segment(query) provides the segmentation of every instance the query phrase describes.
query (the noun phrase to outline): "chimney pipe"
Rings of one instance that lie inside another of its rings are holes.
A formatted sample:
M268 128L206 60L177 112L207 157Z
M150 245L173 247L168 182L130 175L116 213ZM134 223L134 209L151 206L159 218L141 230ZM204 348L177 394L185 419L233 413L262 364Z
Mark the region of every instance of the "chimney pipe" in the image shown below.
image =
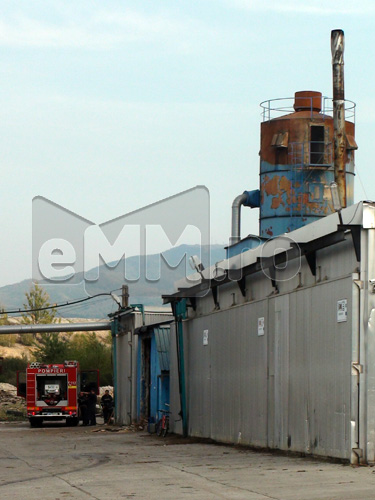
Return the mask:
M332 72L333 72L333 113L334 135L333 139L334 145L334 177L338 187L339 195L342 208L345 208L347 204L346 199L346 183L345 160L345 149L346 145L345 128L345 107L344 84L344 34L343 30L333 30L331 34Z

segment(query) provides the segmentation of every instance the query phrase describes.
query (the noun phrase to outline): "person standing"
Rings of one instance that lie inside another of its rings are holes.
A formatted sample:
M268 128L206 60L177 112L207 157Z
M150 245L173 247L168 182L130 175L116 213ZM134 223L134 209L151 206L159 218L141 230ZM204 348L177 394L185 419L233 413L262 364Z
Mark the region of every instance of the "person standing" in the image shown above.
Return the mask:
M109 392L109 390L106 390L104 395L102 396L101 400L101 404L103 413L104 423L109 423L110 417L112 416L113 408L113 399Z
M95 390L96 389L91 389L90 392L87 397L87 403L88 421L90 426L96 425L96 410L97 396Z
M78 400L80 417L82 420L82 424L83 426L87 426L89 422L88 421L88 413L87 400L87 396L84 392L80 392Z

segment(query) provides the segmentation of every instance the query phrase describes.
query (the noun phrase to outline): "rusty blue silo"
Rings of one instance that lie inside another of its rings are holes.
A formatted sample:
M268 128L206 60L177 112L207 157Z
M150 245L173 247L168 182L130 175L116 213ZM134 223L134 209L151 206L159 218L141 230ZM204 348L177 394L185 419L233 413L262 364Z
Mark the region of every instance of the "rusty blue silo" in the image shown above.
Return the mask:
M335 179L334 150L334 121L332 100L322 97L321 92L303 91L295 94L293 106L290 99L279 99L267 101L261 104L263 111L263 121L261 126L260 173L260 237L270 237L289 232L334 212L329 186ZM345 207L354 203L354 150L356 149L354 120L355 104L350 101L345 101L345 113L348 120L345 120L345 142L342 157L344 164L344 177L346 181Z

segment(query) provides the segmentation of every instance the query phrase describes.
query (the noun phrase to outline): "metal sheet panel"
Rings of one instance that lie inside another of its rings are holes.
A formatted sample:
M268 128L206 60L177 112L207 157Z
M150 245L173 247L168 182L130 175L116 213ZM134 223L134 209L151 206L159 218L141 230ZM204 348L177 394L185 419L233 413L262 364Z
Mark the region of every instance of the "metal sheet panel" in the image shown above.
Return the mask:
M165 326L163 327L161 326L154 329L155 338L156 344L156 348L159 358L159 362L161 371L169 371L170 367L169 357L170 347L170 328Z
M117 389L116 400L117 398L116 406L117 410L116 421L121 424L131 424L132 394L132 345L129 338L128 330L125 330L116 337L116 342L117 346L116 350L117 360Z
M253 443L258 446L267 446L267 389L266 336L258 336L258 317L267 317L267 301L261 301L252 310L249 306L216 313L204 318L197 319L188 329L189 349L188 363L189 397L189 430L191 435L206 437L227 442ZM208 329L208 345L203 344L203 331Z
M366 237L364 249L363 261L365 265L362 275L364 280L364 306L362 312L362 323L364 326L361 349L361 362L364 366L363 370L364 374L362 378L364 383L361 386L362 403L361 406L364 417L363 421L362 438L362 447L365 453L365 459L370 463L375 463L375 287L375 257L374 253L375 247L375 229L370 229L366 231Z
M176 334L176 324L172 323L170 327L170 413L170 427L171 431L182 435L182 423L180 414L181 404L180 406L179 385L179 375L177 357ZM185 334L187 330L186 325L189 323L184 323Z
M351 368L352 353L351 334L351 298L352 280L350 276L303 290L299 290L287 296L271 299L270 303L274 303L275 319L274 340L270 339L270 344L274 343L274 382L270 376L270 394L275 395L270 401L270 405L274 404L273 417L274 432L270 429L270 446L282 449L350 459L350 446ZM337 323L337 300L347 299L349 315L346 322ZM270 312L274 308L270 304Z
M269 315L273 317L274 329L270 336L274 341L273 349L274 399L273 439L273 447L283 449L288 449L289 433L289 414L288 410L289 406L289 370L290 366L289 351L289 295L283 295L270 301L270 308Z

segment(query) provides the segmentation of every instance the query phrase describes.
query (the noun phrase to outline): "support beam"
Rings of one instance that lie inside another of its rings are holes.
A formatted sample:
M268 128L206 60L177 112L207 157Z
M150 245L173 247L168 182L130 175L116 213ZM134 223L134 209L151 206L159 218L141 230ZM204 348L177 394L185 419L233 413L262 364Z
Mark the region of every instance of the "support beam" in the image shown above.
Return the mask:
M313 276L316 276L316 252L314 251L315 252L310 252L305 254L305 257L308 264L310 268L310 270Z
M244 276L238 281L237 282L239 287L242 295L244 297L246 297L246 276Z
M191 307L192 307L193 311L196 311L196 297L190 297L189 299Z
M342 224L338 225L338 230L341 231L350 230L351 232L353 243L354 248L356 255L357 262L360 262L361 258L361 233L362 227L361 225L349 224Z
M215 308L216 309L220 309L220 306L218 300L218 291L217 287L214 287L211 289L214 302Z

